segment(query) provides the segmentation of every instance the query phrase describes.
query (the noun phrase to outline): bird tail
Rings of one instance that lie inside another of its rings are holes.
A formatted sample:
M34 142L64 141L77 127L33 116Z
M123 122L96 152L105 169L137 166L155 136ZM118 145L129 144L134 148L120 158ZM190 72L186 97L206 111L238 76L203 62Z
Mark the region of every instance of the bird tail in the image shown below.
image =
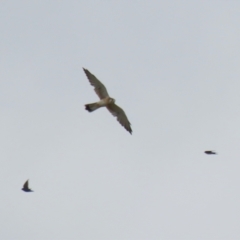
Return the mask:
M90 112L97 110L99 108L100 108L99 104L97 103L90 103L92 104L87 104L85 105L85 109Z

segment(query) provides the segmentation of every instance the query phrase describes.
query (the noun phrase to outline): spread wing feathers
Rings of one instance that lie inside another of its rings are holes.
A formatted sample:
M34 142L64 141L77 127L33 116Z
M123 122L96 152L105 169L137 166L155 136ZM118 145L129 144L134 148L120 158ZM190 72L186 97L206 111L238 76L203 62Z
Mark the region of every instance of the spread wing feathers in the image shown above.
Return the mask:
M131 134L132 134L131 124L128 119L125 113L122 108L121 108L115 104L110 104L106 106L108 110L112 113L113 116L117 117L118 122Z
M24 183L23 188L29 189L28 188L28 180Z
M94 89L96 93L99 97L101 99L105 98L109 96L106 88L97 78L86 69L83 68L84 71L91 85L94 86Z

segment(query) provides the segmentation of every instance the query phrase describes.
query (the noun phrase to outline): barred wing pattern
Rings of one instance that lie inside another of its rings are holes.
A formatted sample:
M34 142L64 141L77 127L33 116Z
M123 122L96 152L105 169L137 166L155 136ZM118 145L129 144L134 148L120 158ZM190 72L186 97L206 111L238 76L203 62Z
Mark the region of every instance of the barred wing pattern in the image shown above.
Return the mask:
M108 97L109 97L109 95L105 86L92 74L86 69L83 68L84 71L91 85L94 86L94 89L96 93L99 97L101 99Z
M115 104L110 104L106 106L109 111L110 111L113 116L117 117L118 122L131 134L132 134L131 124L128 119L125 113L122 108L121 108Z

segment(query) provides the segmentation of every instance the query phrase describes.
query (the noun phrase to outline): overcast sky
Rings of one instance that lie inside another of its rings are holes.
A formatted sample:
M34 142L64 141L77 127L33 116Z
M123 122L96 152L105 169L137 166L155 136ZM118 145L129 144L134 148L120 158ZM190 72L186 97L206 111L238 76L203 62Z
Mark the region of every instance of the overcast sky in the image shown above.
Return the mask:
M211 0L139 1L122 0L118 1L102 0L86 1L70 0L66 1L32 0L1 0L0 5L0 160L1 197L0 212L0 240L78 240L165 240L240 239L240 53L240 1ZM116 103L124 109L132 125L133 135L129 134L106 109L100 109L92 113L85 111L84 104L99 100L81 68L86 68L105 84L111 97L116 98ZM20 191L27 178L34 193ZM211 156L204 154L204 150L215 150L219 155Z

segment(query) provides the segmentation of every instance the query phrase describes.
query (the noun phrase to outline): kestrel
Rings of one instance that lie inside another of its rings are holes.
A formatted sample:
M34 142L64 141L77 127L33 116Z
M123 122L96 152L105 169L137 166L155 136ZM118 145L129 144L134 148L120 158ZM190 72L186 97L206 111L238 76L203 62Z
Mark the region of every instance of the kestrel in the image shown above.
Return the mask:
M205 151L205 153L210 155L217 154L216 152L208 150L209 151Z
M121 108L115 104L115 99L111 98L108 93L106 87L92 74L86 69L83 68L84 71L91 85L94 86L94 89L96 93L100 99L100 101L94 103L88 104L85 105L85 109L90 112L97 110L98 108L105 107L108 109L113 116L117 117L118 122L131 134L132 134L131 124L122 108Z
M22 190L26 192L33 192L28 186L28 179L24 184Z

